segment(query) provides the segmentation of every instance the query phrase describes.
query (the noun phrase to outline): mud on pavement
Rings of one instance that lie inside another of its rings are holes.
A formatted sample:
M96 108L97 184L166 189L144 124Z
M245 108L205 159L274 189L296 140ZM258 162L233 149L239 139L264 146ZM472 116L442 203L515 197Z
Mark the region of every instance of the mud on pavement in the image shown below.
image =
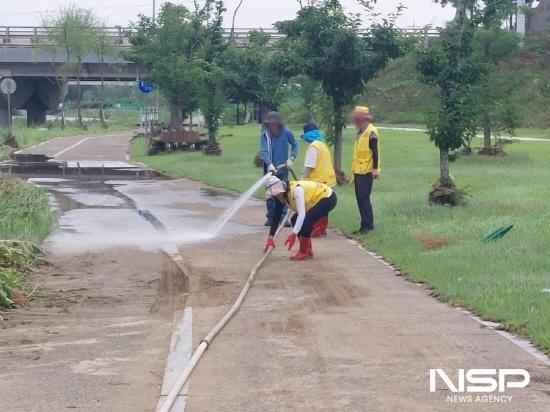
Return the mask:
M159 399L171 338L174 314L186 306L191 282L165 250L177 250L177 245L196 241L221 209L224 199L201 192L201 185L189 182L174 183L166 180L142 181L129 180L113 181L79 180L56 177L30 179L35 183L47 188L59 212L59 227L43 245L48 254L44 262L29 281L30 286L39 285L35 299L27 306L11 311L1 330L0 345L0 397L4 409L12 411L46 411L72 409L86 411L152 411ZM152 209L167 228L162 233L138 212L144 209ZM239 225L233 225L233 231L240 232Z

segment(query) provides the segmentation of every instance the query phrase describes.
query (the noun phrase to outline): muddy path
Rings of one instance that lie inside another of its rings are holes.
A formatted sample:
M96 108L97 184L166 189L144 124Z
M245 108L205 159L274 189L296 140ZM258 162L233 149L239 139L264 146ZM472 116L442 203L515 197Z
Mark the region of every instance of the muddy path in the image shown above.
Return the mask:
M550 368L517 346L460 311L436 300L421 286L408 282L346 239L331 233L328 238L314 241L315 260L306 264L290 262L280 239L277 249L260 273L242 309L211 346L191 378L188 390L187 411L280 411L284 410L319 411L345 411L508 410L545 411L550 401ZM198 253L198 247L191 245L180 250L192 274L191 293L187 304L193 307L193 334L195 346L230 305L246 279L250 269L260 257L263 235L242 235L237 244L221 240L211 246L217 251L215 261ZM439 387L436 393L429 393L429 372L431 368L443 368L456 379L458 369L481 368L524 368L532 375L529 388L506 391L513 398L500 399L499 403L476 401L456 404L446 398L454 394ZM262 209L257 209L249 217L261 222Z
M49 191L53 203L59 212L58 227L43 245L47 255L29 281L29 287L39 286L34 298L27 306L11 311L5 323L0 326L0 396L3 408L12 411L47 411L72 409L86 411L152 411L159 400L173 328L174 315L186 307L190 288L190 280L173 261L177 246L206 241L204 233L232 197L215 195L198 183L161 180L98 180L90 176L74 177L37 177L28 179ZM252 229L230 224L229 231L235 233L251 233ZM163 223L160 229L143 211L154 211L154 218Z

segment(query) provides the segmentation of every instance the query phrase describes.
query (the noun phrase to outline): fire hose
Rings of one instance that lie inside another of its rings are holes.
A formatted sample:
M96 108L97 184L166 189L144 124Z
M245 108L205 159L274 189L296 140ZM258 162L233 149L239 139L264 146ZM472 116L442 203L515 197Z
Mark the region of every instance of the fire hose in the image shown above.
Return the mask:
M269 247L262 257L253 268L241 292L233 305L223 317L210 331L201 341L184 370L168 394L159 412L170 412L176 399L206 350L215 338L234 316L240 308L246 297L259 270L273 251L273 247ZM276 232L274 238L276 238L289 219L293 212L289 210L286 216Z

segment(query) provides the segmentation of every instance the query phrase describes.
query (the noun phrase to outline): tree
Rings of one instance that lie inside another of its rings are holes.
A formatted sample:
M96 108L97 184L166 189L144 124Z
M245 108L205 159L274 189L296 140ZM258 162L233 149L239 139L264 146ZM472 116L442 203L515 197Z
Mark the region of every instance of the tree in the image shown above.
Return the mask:
M102 127L107 128L105 109L106 102L105 97L105 82L104 75L105 67L108 58L116 55L117 51L116 47L112 39L107 34L104 28L108 26L105 20L98 20L97 27L93 27L93 36L94 44L93 48L99 64L100 76L100 98L99 117Z
M240 105L243 104L245 113L247 112L249 103L253 103L257 104L261 101L264 94L264 90L268 83L264 76L269 61L266 57L269 38L267 34L256 31L250 31L247 42L244 47L240 47L230 44L224 56L224 65L226 69L225 86L229 98L237 107L237 124L241 124Z
M477 97L473 89L487 72L486 64L475 58L474 36L478 27L483 24L492 24L501 17L501 9L509 7L510 0L488 0L482 4L474 0L445 0L439 2L443 4L452 3L457 9L456 18L442 32L440 38L431 48L420 52L417 66L424 83L438 86L440 90L439 105L428 117L428 136L440 150L440 176L429 197L431 203L455 205L464 201L464 192L456 188L449 169L449 152L458 149L475 137L481 118L476 102Z
M515 33L503 30L499 26L477 30L474 39L474 58L484 65L484 72L479 82L473 89L473 93L478 97L475 101L479 117L479 128L483 130L484 142L482 154L490 155L500 153L501 149L496 140L494 147L492 143L492 136L498 137L502 131L513 134L520 121L517 108L511 98L516 89L521 86L520 81L504 81L499 77L498 65L512 56L519 48L519 38Z
M200 68L199 78L200 82L200 94L199 103L208 131L208 143L205 151L206 155L221 155L221 149L216 139L221 118L227 102L224 86L226 71L224 67L224 57L227 45L223 37L223 15L225 8L222 0L206 0L201 9L196 6L194 19L197 33L203 41L199 50Z
M75 76L77 84L77 96L76 100L77 118L78 127L84 128L81 106L82 91L81 86L81 79L83 59L94 50L94 29L97 20L91 10L79 8L73 5L61 8L58 13L44 18L43 25L48 28L46 36L46 45L51 51L54 58L58 55L58 50L61 49L64 53L65 62L58 71L61 82L66 82L69 77ZM62 104L62 129L65 125L64 116L64 104Z
M199 84L197 80L201 70L197 63L196 54L201 42L200 34L197 30L195 19L192 12L184 6L164 2L161 12L155 21L148 17L141 15L138 21L130 26L128 34L133 49L126 55L129 60L144 65L149 71L149 79L152 84L158 87L170 104L170 128L175 129L180 128L184 117L197 109L199 101Z
M394 20L389 19L380 24L373 22L368 36L362 38L358 33L360 19L346 15L339 1L335 0L327 0L313 6L303 4L295 19L276 23L276 28L287 37L280 44L281 50L279 64L282 73L289 75L304 74L319 82L325 94L331 99L333 112L334 161L339 183L345 182L345 175L342 169L342 137L345 124L344 113L345 107L351 104L356 96L364 90L365 84L384 68L391 59L399 56L402 52L399 35L394 26Z
M457 0L457 18L442 31L439 40L435 46L420 53L418 68L425 83L438 86L440 90L440 104L428 117L428 132L430 139L440 150L440 175L439 179L430 195L430 201L434 203L456 205L464 200L463 193L457 190L449 171L449 151L461 148L465 140L473 138L476 134L477 126L477 116L470 91L471 86L477 82L481 75L481 65L472 63L470 58L473 51L473 27L472 20L466 14L469 1Z

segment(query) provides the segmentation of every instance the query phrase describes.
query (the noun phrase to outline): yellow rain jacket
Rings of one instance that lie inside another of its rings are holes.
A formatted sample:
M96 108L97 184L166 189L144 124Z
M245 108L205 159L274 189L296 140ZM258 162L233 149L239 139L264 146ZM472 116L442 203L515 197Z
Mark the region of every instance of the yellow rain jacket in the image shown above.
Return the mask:
M379 155L378 166L378 170L381 169L380 146L380 136L377 128L370 123L366 130L356 139L354 149L352 161L352 170L354 174L364 175L373 172L373 153L369 146L370 137L373 132L378 136L378 149Z
M311 171L307 179L309 181L322 183L330 187L336 185L336 176L333 165L332 158L329 148L325 143L319 141L315 141L310 144L316 149L318 154L316 167Z
M300 186L304 188L305 195L306 211L307 212L323 199L327 198L327 194L332 190L326 185L321 183L309 181L293 181L289 183L288 205L290 209L296 212L297 210L295 197L294 193L296 188Z

